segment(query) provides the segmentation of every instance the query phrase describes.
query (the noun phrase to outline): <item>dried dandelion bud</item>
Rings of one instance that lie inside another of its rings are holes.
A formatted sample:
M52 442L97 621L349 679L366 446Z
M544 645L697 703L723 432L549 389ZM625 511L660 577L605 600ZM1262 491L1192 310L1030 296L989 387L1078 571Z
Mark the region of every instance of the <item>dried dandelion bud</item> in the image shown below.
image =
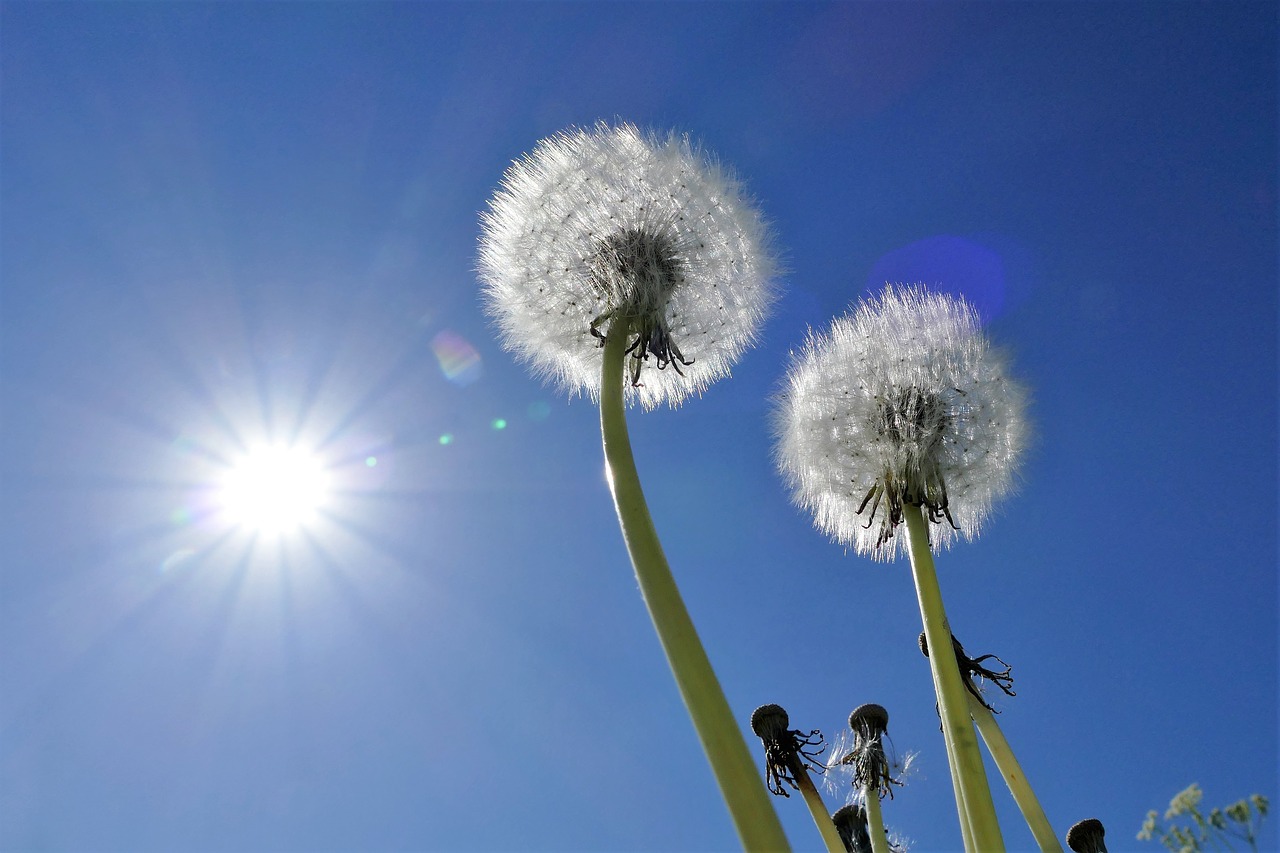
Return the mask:
M975 677L994 683L1006 696L1014 697L1017 693L1012 689L1013 679L1011 673L1011 666L994 654L983 655L976 658L969 658L960 642L953 634L951 637L958 668L967 689L981 704L993 713L999 713L986 700L978 686L971 679ZM926 634L922 631L918 638L919 647L925 657L929 656ZM1005 668L998 670L982 666L982 661L995 660Z
M866 811L861 804L851 804L838 809L832 816L832 820L841 839L844 843L848 853L872 853L873 849L869 833Z
M790 797L782 783L798 790L798 778L810 768L821 773L825 768L819 757L824 750L822 735L817 729L806 734L798 730L790 730L788 714L780 705L766 703L754 711L751 718L751 728L764 744L767 787L773 794Z
M1102 823L1096 819L1087 819L1074 824L1068 831L1066 835L1066 842L1069 848L1076 853L1108 853L1104 841L1105 830Z
M853 748L840 759L840 764L851 767L853 771L853 783L855 787L869 796L874 793L880 798L893 796L892 785L902 786L902 782L892 776L892 763L884 751L883 738L887 732L889 717L887 710L878 704L869 703L859 706L851 714L848 722L853 735Z

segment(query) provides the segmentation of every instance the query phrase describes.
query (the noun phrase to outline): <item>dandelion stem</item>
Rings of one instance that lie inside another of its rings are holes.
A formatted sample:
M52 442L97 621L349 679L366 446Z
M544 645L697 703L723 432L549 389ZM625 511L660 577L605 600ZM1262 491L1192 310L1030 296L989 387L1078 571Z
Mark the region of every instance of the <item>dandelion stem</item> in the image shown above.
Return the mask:
M909 551L927 645L931 652L929 660L949 756L956 770L953 775L957 808L962 830L967 819L971 833L969 852L996 853L1004 847L972 721L967 710L966 692L954 654L938 651L952 648L951 634L929 545L926 524L919 505L905 504L902 511L909 531Z
M830 815L808 772L801 766L792 770L800 791L829 853L846 853L846 849L837 831Z
M620 318L609 328L604 349L600 397L602 437L609 478L619 522L645 602L680 691L718 783L744 848L749 851L790 850L786 837L737 724L675 584L643 496L627 430L623 397L625 358L631 323Z
M884 825L880 797L874 786L869 786L863 789L868 826L868 831L871 842L873 853L891 853Z
M1063 853L1062 847L1048 820L1017 759L1002 732L991 710L970 693L967 693L969 710L986 744L1041 850L1047 853Z

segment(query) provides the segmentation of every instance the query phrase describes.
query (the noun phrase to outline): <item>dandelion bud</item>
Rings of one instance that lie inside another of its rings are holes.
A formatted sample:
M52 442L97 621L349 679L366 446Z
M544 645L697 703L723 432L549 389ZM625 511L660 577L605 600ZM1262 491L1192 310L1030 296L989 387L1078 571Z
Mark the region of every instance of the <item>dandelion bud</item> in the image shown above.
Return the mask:
M848 722L853 735L853 748L840 759L840 764L851 767L853 771L853 785L868 796L875 795L881 798L887 795L892 798L892 786L903 784L900 780L893 777L891 763L885 752L882 740L887 731L889 716L885 707L870 703L859 706L851 714Z
M957 638L952 634L951 638L958 668L966 687L971 695L993 713L999 713L986 700L978 686L971 680L974 676L994 684L1009 697L1017 696L1012 688L1013 680L1011 673L1011 666L994 654L983 655L976 658L970 658ZM929 653L926 634L922 631L918 638L918 645L924 656L928 659ZM1003 666L1003 670L997 670L983 666L982 662L993 659Z
M851 713L849 720L849 726L854 733L866 740L877 739L887 732L887 728L889 716L887 710L882 706L873 703L869 703L860 706Z
M820 731L814 730L806 734L798 730L790 730L788 713L780 706L773 703L759 706L752 714L751 725L753 732L761 739L765 749L765 763L767 786L772 794L789 797L783 782L796 790L800 779L809 768L821 772L826 769L819 758L825 748Z
M1068 831L1066 835L1066 842L1069 848L1076 853L1108 853L1103 840L1105 831L1102 823L1096 819L1087 819L1074 824Z
M651 137L627 123L612 127L602 123L589 130L570 129L544 140L508 169L483 218L478 267L487 311L499 327L505 348L571 392L599 395L602 344L616 321L629 324L628 399L649 408L664 402L674 406L726 374L755 336L773 298L775 266L764 221L732 174L681 136Z
M840 837L849 853L872 853L872 846L868 828L867 817L865 808L859 804L843 806L832 815L832 820Z
M892 559L907 548L893 536L907 504L923 507L933 525L933 544L946 547L958 534L973 540L991 512L993 502L1010 491L1025 439L1024 390L1008 376L1006 361L983 336L976 311L963 300L913 287L889 287L877 298L866 301L851 314L835 321L827 334L811 334L801 353L794 357L776 413L779 466L792 487L794 501L814 513L816 526L834 539L879 559Z

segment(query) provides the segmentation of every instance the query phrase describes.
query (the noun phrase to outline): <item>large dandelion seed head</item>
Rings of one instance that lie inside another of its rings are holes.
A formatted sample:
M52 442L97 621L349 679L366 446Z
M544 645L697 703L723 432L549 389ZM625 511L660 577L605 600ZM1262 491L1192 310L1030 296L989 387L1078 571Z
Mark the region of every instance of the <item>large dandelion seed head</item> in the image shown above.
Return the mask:
M626 319L630 324L627 399L651 408L663 402L674 406L726 374L755 337L774 296L775 264L765 223L732 174L682 136L650 137L628 123L613 127L601 122L591 129L570 129L544 140L508 169L482 220L479 266L486 310L498 325L505 348L572 393L599 394L602 342L615 322Z
M835 323L826 334L812 334L793 361L776 412L778 465L791 486L795 502L813 512L818 529L859 552L887 561L906 551L904 537L893 537L905 504L919 505L928 513L932 544L945 548L958 536L975 539L991 512L993 503L1010 491L1026 439L1025 390L1009 376L1006 358L984 337L976 311L964 300L914 287L891 286Z

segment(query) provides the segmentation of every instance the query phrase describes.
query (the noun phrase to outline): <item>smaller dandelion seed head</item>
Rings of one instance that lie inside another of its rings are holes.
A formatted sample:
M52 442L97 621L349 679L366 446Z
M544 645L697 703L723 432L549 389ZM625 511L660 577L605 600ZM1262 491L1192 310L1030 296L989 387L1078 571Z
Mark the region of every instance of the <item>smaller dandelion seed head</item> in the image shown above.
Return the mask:
M933 545L947 546L958 536L975 539L990 514L994 502L1011 491L1027 435L1024 389L1009 377L1006 358L987 342L976 311L966 301L913 286L888 286L879 296L865 301L823 334L812 333L792 362L774 412L778 466L791 487L794 501L814 514L816 525L835 539L877 559L892 559L907 550L895 533L907 505L921 506L928 514Z
M599 394L601 346L615 324L628 322L629 379L626 398L650 408L664 402L673 406L725 375L754 339L775 295L776 264L763 218L732 173L684 137L643 135L634 125L600 123L590 129L570 129L542 141L508 169L483 218L478 267L486 309L498 327L505 347L572 393Z
M1076 853L1108 853L1104 841L1105 830L1102 823L1096 819L1087 819L1078 822L1071 827L1066 834L1066 842L1069 848Z

